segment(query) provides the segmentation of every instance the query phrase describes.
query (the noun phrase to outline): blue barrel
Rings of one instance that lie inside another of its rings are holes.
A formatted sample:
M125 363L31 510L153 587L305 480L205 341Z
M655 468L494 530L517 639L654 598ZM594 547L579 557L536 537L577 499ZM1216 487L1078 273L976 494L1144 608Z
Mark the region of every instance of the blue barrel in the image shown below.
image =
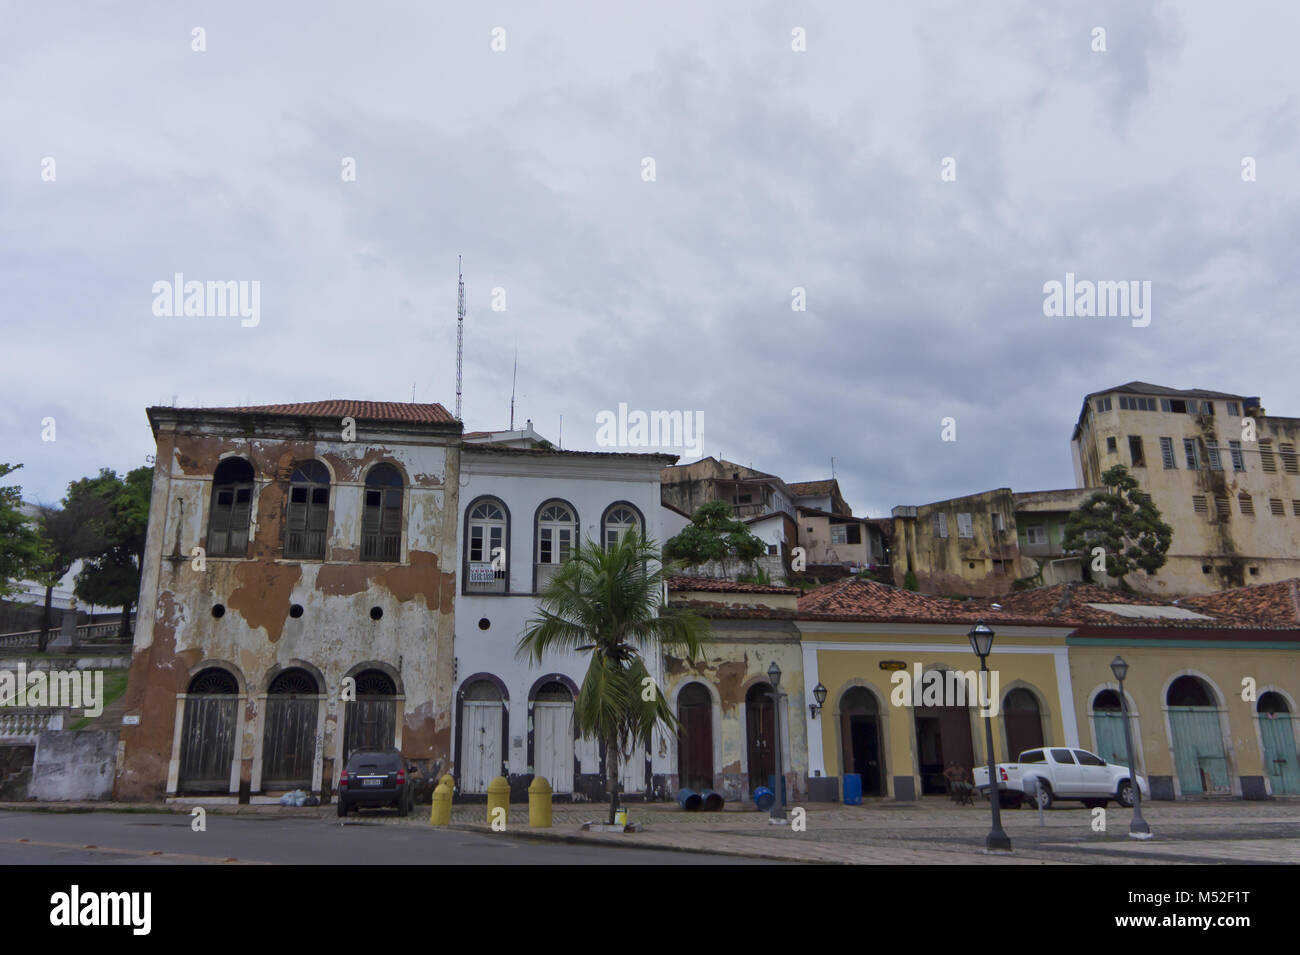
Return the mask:
M843 778L843 805L860 805L862 801L862 779L860 774L845 774Z
M700 793L702 804L700 808L704 811L712 812L723 811L724 799L722 795L712 790L705 790Z
M753 792L753 799L758 809L765 812L771 810L775 802L776 798L775 793L769 788L765 786L760 786Z
M686 788L681 788L677 795L677 800L684 811L696 811L701 808L702 800L700 795L694 791Z

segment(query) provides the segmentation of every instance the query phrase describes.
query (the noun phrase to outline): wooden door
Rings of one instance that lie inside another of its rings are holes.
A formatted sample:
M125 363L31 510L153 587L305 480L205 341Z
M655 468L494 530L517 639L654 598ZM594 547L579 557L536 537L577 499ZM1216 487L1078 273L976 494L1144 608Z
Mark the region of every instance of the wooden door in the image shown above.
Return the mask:
M1270 775L1273 795L1300 794L1300 768L1297 764L1297 746L1292 724L1292 718L1288 712L1258 714L1261 736L1263 741L1265 771Z
M697 791L714 788L713 773L712 703L708 690L696 682L683 689L678 701L679 709L678 766L679 786Z
M543 777L550 783L553 793L571 794L573 787L574 743L572 714L574 704L555 701L536 701L534 705L534 774Z
M227 694L192 695L185 700L181 744L178 791L188 793L230 793L236 734L238 696Z
M310 789L312 785L318 708L318 701L314 696L294 697L283 695L272 695L267 698L263 752L262 789Z
M1175 762L1182 794L1225 793L1231 791L1219 717L1217 709L1211 707L1169 706L1169 716L1174 746Z
M461 744L464 767L461 773L461 791L468 793L487 793L488 782L502 773L501 756L502 704L497 701L477 701L465 700L462 705L462 731Z
M645 747L636 745L630 755L621 755L619 769L621 791L626 794L643 794L647 791L646 768L647 751Z
M1098 755L1109 763L1122 766L1128 766L1127 746L1124 732L1123 715L1117 711L1099 711L1094 711L1094 725L1096 733ZM1136 762L1136 752L1134 758Z
M767 684L762 684L751 689L747 695L746 708L748 772L750 792L760 786L770 786L775 772L775 732L772 702Z

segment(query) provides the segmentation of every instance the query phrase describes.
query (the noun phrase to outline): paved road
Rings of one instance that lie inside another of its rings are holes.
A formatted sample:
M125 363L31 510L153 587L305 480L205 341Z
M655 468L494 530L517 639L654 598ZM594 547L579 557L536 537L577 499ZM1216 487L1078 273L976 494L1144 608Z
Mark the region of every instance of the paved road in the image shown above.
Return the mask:
M0 811L0 865L37 864L235 864L243 863L346 864L523 864L637 865L656 864L762 864L761 860L727 856L532 840L522 833L485 834L382 824L376 821L288 819L207 815L207 832L192 832L190 816L160 813L53 813Z

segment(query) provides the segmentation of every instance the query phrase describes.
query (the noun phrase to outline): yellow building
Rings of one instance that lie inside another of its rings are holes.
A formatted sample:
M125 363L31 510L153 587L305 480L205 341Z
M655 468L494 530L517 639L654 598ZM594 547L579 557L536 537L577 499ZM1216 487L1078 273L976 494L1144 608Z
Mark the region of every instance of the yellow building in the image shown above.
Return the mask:
M1300 419L1268 416L1257 398L1199 389L1179 390L1136 381L1086 396L1071 442L1078 487L1102 485L1101 475L1115 464L1124 464L1152 499L1174 532L1166 563L1154 576L1136 572L1127 579L1138 590L1159 595L1201 594L1244 584L1268 583L1295 577L1300 571Z
M1126 762L1121 702L1110 662L1120 655L1129 666L1124 688L1139 773L1146 774L1154 800L1217 795L1255 799L1300 794L1300 708L1300 600L1294 580L1183 600L1176 605L1079 584L1011 595L1002 600L1007 609L1078 623L1067 639L1075 714L1082 746L1113 762Z
M823 708L807 713L811 797L838 801L843 798L846 773L860 777L863 794L905 800L946 792L945 769L954 762L966 771L988 762L983 710L992 717L995 760L1005 760L1027 748L1044 744L1081 745L1066 639L1074 627L1032 615L927 596L856 578L848 578L808 594L799 601L798 626L802 639L804 696L811 701L819 684L827 690ZM979 684L979 662L966 635L980 618L996 631L987 682Z

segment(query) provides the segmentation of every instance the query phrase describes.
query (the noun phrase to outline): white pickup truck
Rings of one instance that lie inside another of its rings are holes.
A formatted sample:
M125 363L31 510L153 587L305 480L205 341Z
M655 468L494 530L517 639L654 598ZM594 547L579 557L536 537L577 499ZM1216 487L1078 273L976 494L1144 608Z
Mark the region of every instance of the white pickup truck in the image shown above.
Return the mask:
M1082 801L1086 807L1103 807L1112 799L1127 807L1133 804L1132 782L1127 766L1109 763L1092 753L1081 749L1060 747L1041 747L1022 752L1017 763L1002 763L995 766L1002 805L1013 808L1021 804L1029 788L1037 788L1038 804L1046 810L1057 799ZM988 767L976 767L974 771L975 787L980 794L988 792ZM1146 781L1139 775L1137 781L1143 796L1149 795Z

